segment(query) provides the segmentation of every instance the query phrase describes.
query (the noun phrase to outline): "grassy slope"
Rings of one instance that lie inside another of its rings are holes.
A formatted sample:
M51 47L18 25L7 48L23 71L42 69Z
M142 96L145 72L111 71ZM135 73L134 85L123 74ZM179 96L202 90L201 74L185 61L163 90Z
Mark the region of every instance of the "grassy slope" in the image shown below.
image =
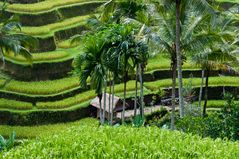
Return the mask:
M5 109L14 110L43 110L41 109L50 110L54 110L58 109L71 108L77 106L82 103L89 101L95 97L96 95L93 90L91 90L75 95L75 96L52 102L40 102L36 104L36 107L32 107L30 103L21 102L19 101L15 101L0 99L0 106L1 110ZM74 78L67 78L64 80L60 80L44 82L40 82L35 85L33 81L31 84L27 83L22 84L16 83L10 87L10 86L5 88L11 88L16 90L16 88L25 90L25 92L27 87L23 87L28 85L28 89L29 97L35 93L36 97L41 95L38 93L45 93L43 97L48 97L47 93L55 91L58 91L66 89L65 91L69 91L71 85L63 85L63 83L66 84L72 83L71 87L78 86L78 80L75 76ZM239 77L211 77L209 81L210 86L239 86ZM164 80L160 80L152 82L145 82L145 94L149 94L157 91L161 89L166 88L171 86L171 79L166 79ZM127 84L127 97L133 97L135 88L135 81L129 81ZM115 92L117 96L123 97L123 84L119 84L115 86ZM207 104L211 107L220 107L224 104L220 101L212 101ZM201 78L194 78L192 83L194 87L200 87ZM184 79L185 85L191 79Z
M21 32L32 36L43 37L45 37L54 36L54 32L61 30L66 30L66 29L75 27L80 25L84 25L87 18L88 20L89 16L87 15L85 16L79 16L71 18L55 23L42 26L34 27L22 27L22 28Z
M237 3L239 4L239 0L215 0L219 2L224 2Z
M60 48L54 51L40 53L36 53L32 54L32 63L31 63L21 56L15 56L12 54L11 53L6 55L6 60L12 62L12 63L24 66L30 66L31 64L35 65L34 64L54 63L57 63L66 61L72 59L78 55L78 54L82 53L82 48L80 43L79 46L65 49L60 49Z
M38 157L45 158L60 158L58 157L67 158L103 158L107 159L121 158L193 158L204 158L211 159L209 158L226 159L237 159L239 156L238 143L235 143L218 139L214 140L207 138L202 139L201 137L191 135L178 132L177 131L161 130L155 127L140 128L124 127L99 127L96 121L91 119L85 119L83 122L60 131L61 132L55 132L55 135L47 135L47 133L42 137L25 143L9 151L2 154L4 158L34 158Z
M28 126L14 126L0 125L0 134L6 137L13 131L15 131L18 139L27 138L35 138L41 136L47 136L51 135L55 133L59 133L63 130L65 130L71 126L78 126L84 124L85 124L85 120L89 125L90 122L88 121L93 121L90 123L95 124L97 124L98 121L95 119L81 119L83 120L73 122L63 123L54 124L48 125Z
M15 13L20 13L33 14L37 14L45 12L49 12L50 11L61 7L65 7L69 5L69 6L77 4L81 3L79 4L91 3L104 1L106 0L47 0L38 3L28 4L8 4L8 6L7 11Z
M17 81L13 80L7 84L3 90L8 92L32 95L53 95L53 94L65 92L67 90L77 88L79 87L79 82L77 77L68 77L70 78L66 78L55 80L49 81L31 82L27 82ZM225 77L221 76L223 77L210 77L209 81L209 85L212 86L239 86L239 77L233 77L227 76ZM163 88L171 87L171 79L162 79L164 80L159 80L151 82L145 82L145 87L153 91ZM197 87L200 86L201 79L199 78L193 78L192 81L193 86ZM134 87L134 81L130 81L127 87L132 88L130 87ZM184 79L184 84L188 83L190 79L186 78L188 79ZM2 80L0 83L4 82ZM119 88L123 89L122 87Z
M239 77L232 77L228 76L226 77L210 77L209 82L209 86L239 86ZM171 85L172 81L168 79L163 79L165 80L161 80L150 82L146 82L145 85L146 88L151 90L154 91L163 88L172 86ZM183 79L183 81L184 85L188 83L189 83L190 79L192 81L192 85L195 87L199 87L201 83L201 78L191 78L193 79L188 78L187 79Z

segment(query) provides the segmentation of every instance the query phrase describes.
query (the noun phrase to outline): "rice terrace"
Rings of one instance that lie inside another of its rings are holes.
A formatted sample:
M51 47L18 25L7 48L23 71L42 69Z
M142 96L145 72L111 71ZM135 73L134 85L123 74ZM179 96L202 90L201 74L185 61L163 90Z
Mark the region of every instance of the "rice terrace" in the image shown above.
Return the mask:
M0 159L177 159L239 159L239 0L0 0Z

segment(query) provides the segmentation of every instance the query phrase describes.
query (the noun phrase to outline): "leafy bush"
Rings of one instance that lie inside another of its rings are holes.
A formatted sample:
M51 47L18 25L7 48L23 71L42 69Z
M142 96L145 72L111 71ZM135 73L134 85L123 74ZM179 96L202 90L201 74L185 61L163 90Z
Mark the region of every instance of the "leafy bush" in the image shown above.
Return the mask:
M165 109L160 109L162 110L159 110L145 116L145 124L147 125L161 127L166 124L170 121L170 116L169 112Z
M204 117L194 116L187 116L183 118L178 120L176 124L178 130L188 133L196 134L201 136L204 137L210 137L215 138L219 137L220 129L221 122L217 115L213 114L210 115L210 116L203 118Z
M232 95L230 94L225 94L225 98L227 101L227 102L221 112L219 117L222 119L222 124L221 122L222 128L221 129L220 137L226 137L233 140L239 140L239 103L234 101L234 99Z
M148 158L146 159L155 158L210 158L224 159L226 158L235 159L239 158L238 143L236 143L220 140L213 140L208 138L202 139L201 137L174 131L174 132L167 130L161 130L155 127L146 127L135 128L127 126L114 127L104 126L104 127L92 124L91 125L85 124L78 126L74 126L60 133L53 135L41 137L35 140L32 140L7 152L3 152L2 155L4 159L17 158L88 158L102 158L106 159L127 158Z
M203 137L207 137L218 138L218 137L223 138L227 138L233 140L239 140L239 103L234 101L232 95L228 94L226 96L226 103L219 113L213 113L209 114L206 118L201 117L187 116L183 118L178 120L177 124L177 128L182 131L185 132L190 133L197 134Z
M11 149L14 145L14 142L16 137L16 133L14 132L12 132L11 135L10 135L8 140L4 139L5 138L0 135L0 151L7 150Z

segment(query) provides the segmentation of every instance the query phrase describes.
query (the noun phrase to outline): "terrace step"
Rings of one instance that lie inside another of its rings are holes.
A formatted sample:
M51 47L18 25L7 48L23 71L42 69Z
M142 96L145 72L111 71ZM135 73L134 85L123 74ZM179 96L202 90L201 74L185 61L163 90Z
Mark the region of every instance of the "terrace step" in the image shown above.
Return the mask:
M14 79L25 81L36 81L49 80L53 80L69 76L69 72L70 73L72 69L72 65L73 57L68 56L68 57L56 59L54 60L50 60L34 62L32 66L29 62L23 62L15 61L11 59L6 59L5 63L4 72L9 75Z
M37 14L41 13L48 12L61 8L64 8L69 7L73 5L81 4L81 5L89 3L106 2L106 0L66 0L46 0L38 3L28 4L7 4L8 6L9 7L5 10L12 13L14 13ZM1 3L3 3L2 1Z
M52 81L28 82L12 81L6 85L5 89L0 90L0 98L12 99L22 101L34 103L41 102L52 102L62 100L82 93L86 91L86 90L80 88L78 78L74 77L75 78L69 78L58 80ZM209 86L209 91L211 94L208 99L222 99L223 93L228 91L235 94L239 94L239 78L235 77L223 77L225 78L212 77ZM159 90L163 91L166 97L171 97L171 78L166 80L160 80L152 82L145 82L145 91L150 93L151 92L158 92ZM127 85L127 89L130 93L135 90L135 81L129 81ZM123 93L123 84L117 84L115 87L116 91L115 93ZM198 83L194 83L194 92L199 94L199 90L200 84ZM196 79L193 81L199 82L201 79ZM184 79L187 81L190 79Z
M15 13L7 12L9 15L10 16L14 14L14 15L18 16L20 21L23 26L42 26L60 22L74 17L87 15L92 13L96 11L96 7L97 9L101 4L102 6L102 2L91 2L87 3L78 3L74 5L63 7L65 8L60 8L49 12L37 13L31 14L33 13Z
M41 26L31 27L22 27L21 32L26 34L38 37L49 37L53 36L56 31L67 30L76 27L84 25L87 18L89 18L88 14L83 16L79 16L71 18L58 22Z
M28 4L37 3L41 1L46 1L44 0L7 0L6 2L13 4L13 3L20 4ZM4 2L4 0L0 0L0 1Z

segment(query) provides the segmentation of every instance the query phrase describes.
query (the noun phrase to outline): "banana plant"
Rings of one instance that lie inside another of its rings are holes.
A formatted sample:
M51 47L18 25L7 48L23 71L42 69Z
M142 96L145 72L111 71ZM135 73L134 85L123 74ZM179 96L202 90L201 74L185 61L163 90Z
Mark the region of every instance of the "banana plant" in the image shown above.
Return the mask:
M15 140L16 136L16 133L14 131L10 134L9 139L5 139L4 137L0 135L0 151L7 150L11 149L14 145Z

